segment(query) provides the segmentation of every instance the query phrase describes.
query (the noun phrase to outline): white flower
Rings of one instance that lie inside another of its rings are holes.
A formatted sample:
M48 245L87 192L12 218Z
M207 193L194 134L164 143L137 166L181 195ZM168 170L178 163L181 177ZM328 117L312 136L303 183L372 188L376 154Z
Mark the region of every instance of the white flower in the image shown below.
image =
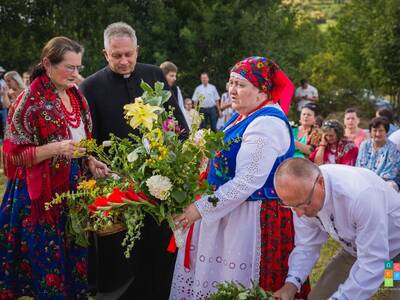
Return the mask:
M206 129L199 129L195 134L193 140L194 144L197 145L201 146L205 144L204 138L208 130Z
M102 146L105 147L110 147L112 144L113 143L109 140L105 140L107 141L103 141Z
M132 163L133 162L137 160L138 159L138 155L136 151L132 151L132 152L128 154L127 158L128 162Z
M150 154L150 151L151 149L149 140L147 138L143 138L142 142L147 153L148 154Z
M150 194L155 197L161 200L165 200L169 196L169 192L172 187L172 184L169 178L164 176L159 175L155 175L146 180L146 184L149 189Z
M121 177L118 175L114 173L111 173L111 175L112 179L117 180L119 180Z

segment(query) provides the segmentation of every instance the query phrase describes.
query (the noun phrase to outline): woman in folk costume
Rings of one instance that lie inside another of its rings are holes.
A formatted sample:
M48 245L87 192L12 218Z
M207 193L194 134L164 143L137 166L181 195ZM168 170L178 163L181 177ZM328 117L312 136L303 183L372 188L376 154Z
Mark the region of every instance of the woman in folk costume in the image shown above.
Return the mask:
M5 173L8 178L7 188L0 209L0 299L16 299L22 296L30 296L36 299L87 299L86 268L86 249L77 246L65 237L65 230L67 214L66 207L62 206L45 210L45 203L51 201L55 194L75 188L78 176L88 169L97 176L106 175L107 167L93 158L87 159L78 158L84 155L85 149L76 146L81 138L90 138L92 126L87 103L75 86L75 80L79 74L83 52L83 48L76 42L64 37L55 37L48 42L42 52L42 60L33 74L31 86L19 96L10 110L6 135L3 148L5 161Z
M205 299L216 291L216 285L221 282L234 280L250 287L252 281L257 281L266 291L275 291L284 283L288 268L288 257L293 247L294 234L291 211L280 206L273 185L273 176L278 165L284 160L292 156L295 148L291 128L283 111L277 102L281 101L287 112L293 92L293 85L275 63L265 57L250 57L236 64L231 71L229 83L229 92L235 113L225 126L226 141L232 141L229 150L217 152L210 166L208 182L217 187L214 196L218 201L215 206L211 198L205 196L188 207L183 214L175 218L181 228L189 228L186 243L179 251L176 263L170 299ZM305 300L310 287L306 284L298 297Z

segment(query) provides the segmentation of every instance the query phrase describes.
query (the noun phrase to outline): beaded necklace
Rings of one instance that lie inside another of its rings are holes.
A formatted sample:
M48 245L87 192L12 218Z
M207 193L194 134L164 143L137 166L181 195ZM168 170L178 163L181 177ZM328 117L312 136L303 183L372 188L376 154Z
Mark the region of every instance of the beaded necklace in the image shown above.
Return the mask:
M61 107L65 117L65 119L68 125L74 128L78 128L79 127L81 122L80 111L79 103L75 96L70 91L66 91L68 96L70 100L70 103L72 107L72 111L70 113L67 109L62 101L61 100L62 104Z

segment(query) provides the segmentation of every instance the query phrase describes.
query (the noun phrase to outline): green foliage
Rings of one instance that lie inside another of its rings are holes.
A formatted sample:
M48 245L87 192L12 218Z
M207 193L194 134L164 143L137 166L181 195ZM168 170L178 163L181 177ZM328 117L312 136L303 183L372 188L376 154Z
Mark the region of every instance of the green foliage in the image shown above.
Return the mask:
M5 0L0 3L0 21L2 25L0 49L2 56L1 64L7 69L15 69L23 73L30 65L39 62L41 49L50 38L61 34L77 40L85 46L84 63L86 67L82 75L87 76L98 70L106 64L101 52L103 45L103 31L108 24L121 20L130 24L136 30L140 47L139 61L158 65L166 59L173 61L179 68L179 84L183 89L184 95L190 96L195 87L199 82L198 78L201 71L207 70L210 74L211 81L216 84L219 90L223 91L232 65L242 58L253 55L266 55L277 61L280 66L294 79L300 79L297 66L311 54L316 53L320 47L320 34L316 26L311 22L299 19L296 9L281 4L279 0L255 0L251 1L239 0L228 1L224 0L167 1L159 0L142 0L119 2L108 0L68 0L64 1L22 0Z
M400 101L400 58L398 54L400 50L400 25L398 21L398 17L400 10L400 0L382 0L374 1L352 0L343 5L337 19L336 25L328 29L325 35L326 46L324 50L317 54L309 57L305 63L300 66L302 70L318 88L320 92L323 111L325 115L329 112L342 110L348 106L359 106L366 117L372 117L373 105L362 97L368 91L379 95L390 95L396 107Z
M373 106L370 102L362 101L362 91L363 83L362 79L358 76L356 69L348 63L344 56L341 52L334 53L326 51L318 54L309 58L301 67L304 73L311 83L318 83L318 90L320 95L321 113L325 116L332 112L339 111L343 111L347 108L353 106L362 108L361 110L368 118L373 110Z
M232 282L227 282L217 285L217 292L210 296L207 300L273 300L275 299L272 294L263 290L257 283L253 283L251 288L247 288L240 283L235 282L231 281Z

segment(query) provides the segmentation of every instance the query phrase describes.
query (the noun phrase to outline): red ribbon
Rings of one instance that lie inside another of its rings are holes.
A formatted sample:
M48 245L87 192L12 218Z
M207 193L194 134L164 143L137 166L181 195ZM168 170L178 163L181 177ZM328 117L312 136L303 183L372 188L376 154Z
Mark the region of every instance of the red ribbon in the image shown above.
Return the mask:
M184 266L186 269L190 269L190 247L193 233L194 225L193 223L190 227L187 237L185 248L184 265Z
M193 234L194 224L192 224L189 229L189 230L186 241L185 248L184 262L184 266L186 269L190 269L190 247ZM177 249L175 238L173 233L166 251L170 253L175 253ZM209 165L208 164L207 170L201 173L199 177L199 183L198 181L199 186L201 186L203 182L207 178L209 169ZM200 195L196 195L196 201L200 199L201 197Z
M173 234L172 235L172 236L168 245L167 250L170 253L175 253L177 249L175 238Z

